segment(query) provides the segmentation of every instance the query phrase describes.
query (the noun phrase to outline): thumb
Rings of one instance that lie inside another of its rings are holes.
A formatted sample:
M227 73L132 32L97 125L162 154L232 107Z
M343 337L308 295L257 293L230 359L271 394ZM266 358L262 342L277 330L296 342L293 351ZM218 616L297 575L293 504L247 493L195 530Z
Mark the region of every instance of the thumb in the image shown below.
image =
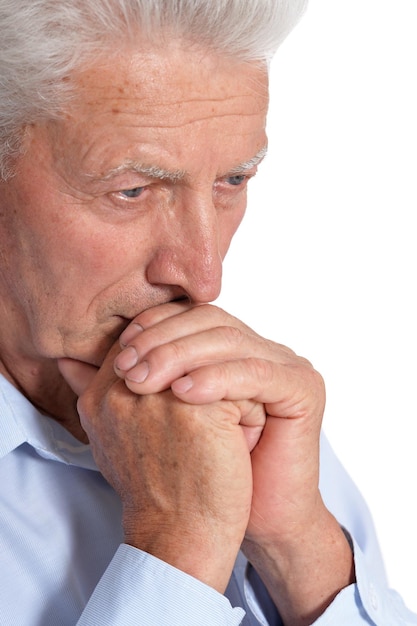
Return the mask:
M59 371L65 380L77 396L81 396L95 377L98 370L95 366L79 361L67 358L62 358L57 360Z

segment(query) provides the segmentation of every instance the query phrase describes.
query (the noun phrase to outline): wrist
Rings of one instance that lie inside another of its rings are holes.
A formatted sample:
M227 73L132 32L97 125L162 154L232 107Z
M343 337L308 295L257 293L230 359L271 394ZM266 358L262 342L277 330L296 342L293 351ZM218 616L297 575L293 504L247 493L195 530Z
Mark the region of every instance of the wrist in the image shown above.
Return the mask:
M239 549L242 541L242 537L229 537L225 540L225 532L203 523L196 528L174 527L168 524L153 524L149 527L142 523L138 525L133 521L126 520L125 527L125 543L130 545L150 554L208 585L223 594L228 584Z
M292 536L287 532L284 536L264 537L259 541L246 538L243 544L243 551L263 581L280 612L284 622L296 626L305 626L314 622L327 608L342 589L355 582L353 554L345 534L335 518L323 506L322 511L303 526L296 527Z

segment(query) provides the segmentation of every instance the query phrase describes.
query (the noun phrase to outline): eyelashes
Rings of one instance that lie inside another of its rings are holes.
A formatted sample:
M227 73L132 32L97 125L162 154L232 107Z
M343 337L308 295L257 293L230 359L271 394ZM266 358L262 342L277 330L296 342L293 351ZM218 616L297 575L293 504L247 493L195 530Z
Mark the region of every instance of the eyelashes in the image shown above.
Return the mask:
M136 187L132 189L121 190L119 193L124 197L130 199L134 199L139 197L144 192L145 188L146 187Z

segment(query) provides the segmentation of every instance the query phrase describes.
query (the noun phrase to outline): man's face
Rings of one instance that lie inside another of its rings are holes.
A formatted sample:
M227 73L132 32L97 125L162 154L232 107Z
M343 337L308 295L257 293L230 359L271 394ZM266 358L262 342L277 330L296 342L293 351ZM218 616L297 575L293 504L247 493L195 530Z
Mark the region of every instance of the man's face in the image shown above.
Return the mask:
M17 356L54 358L65 356L98 365L127 322L148 307L186 296L195 303L215 300L220 290L222 260L246 207L246 184L261 159L266 142L267 71L256 64L242 64L172 45L171 49L118 54L106 63L101 62L70 78L78 91L61 120L28 127L25 142L25 153L18 159L16 175L6 183L0 183L0 242L3 267L0 288L1 299L6 299L1 334L3 345L9 339Z

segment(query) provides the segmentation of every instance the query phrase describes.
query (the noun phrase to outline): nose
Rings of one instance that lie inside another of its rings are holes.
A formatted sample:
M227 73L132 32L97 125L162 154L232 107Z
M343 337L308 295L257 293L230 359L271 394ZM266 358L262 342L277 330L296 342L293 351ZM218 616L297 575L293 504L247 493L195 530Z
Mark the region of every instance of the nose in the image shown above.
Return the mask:
M192 193L181 193L181 199L176 199L175 205L164 211L164 217L154 226L158 234L152 256L147 268L147 280L153 285L178 287L193 303L203 303L215 300L220 293L222 273L222 264L221 237L218 213L213 203L212 194Z

